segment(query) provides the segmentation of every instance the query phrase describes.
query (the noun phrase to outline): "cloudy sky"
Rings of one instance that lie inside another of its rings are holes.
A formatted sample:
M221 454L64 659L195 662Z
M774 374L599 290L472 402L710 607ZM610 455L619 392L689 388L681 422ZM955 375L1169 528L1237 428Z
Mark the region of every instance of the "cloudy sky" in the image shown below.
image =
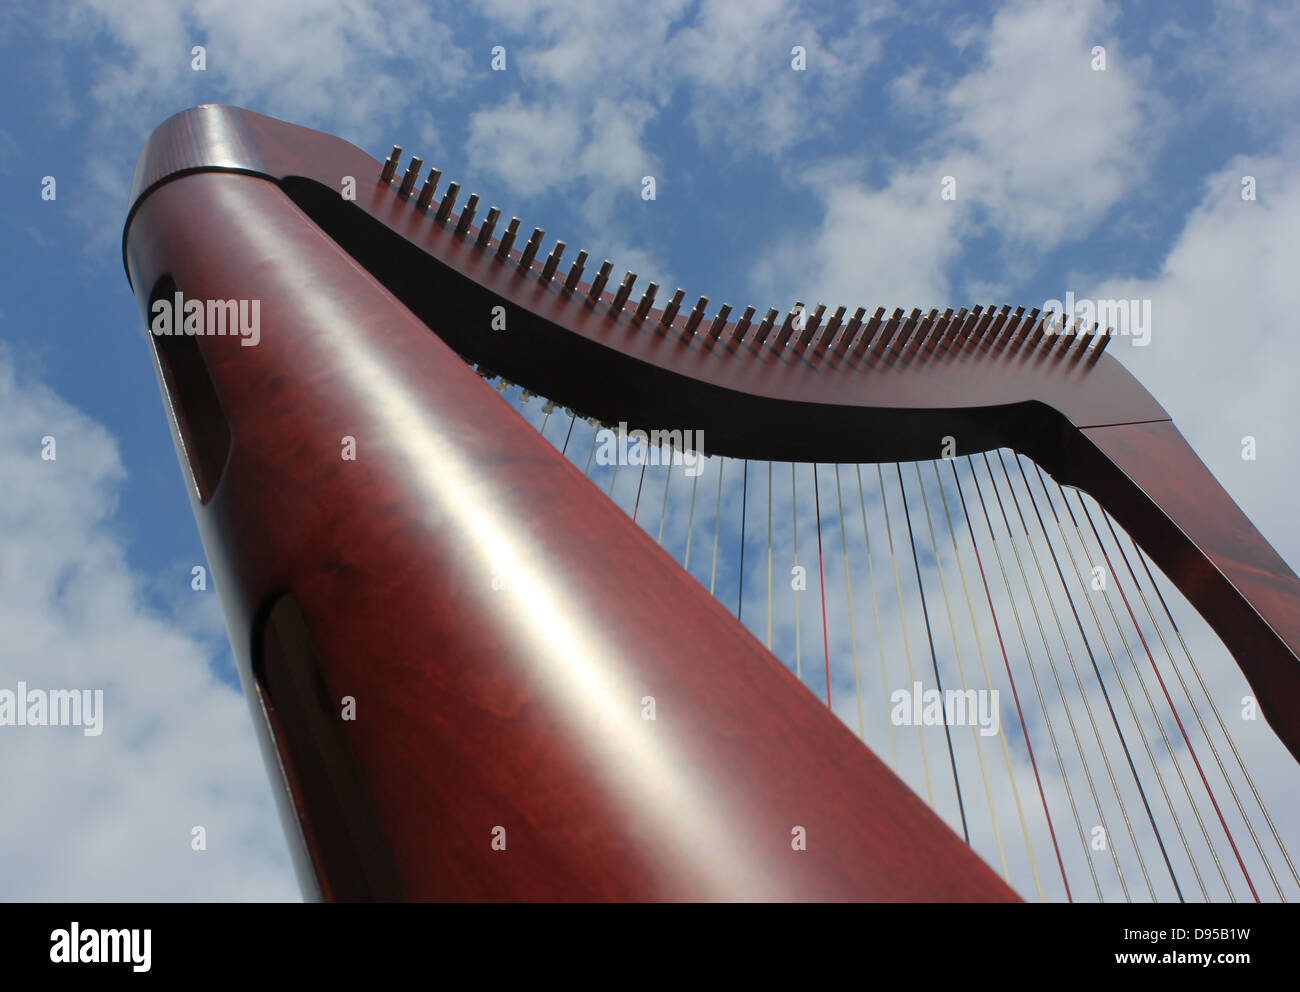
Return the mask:
M0 894L9 899L295 899L299 896L212 592L190 589L191 568L204 562L119 250L134 159L147 135L170 114L201 102L231 103L342 136L381 158L397 142L524 221L667 287L762 309L804 299L834 306L937 307L1120 296L1152 301L1150 344L1118 339L1110 350L1145 382L1235 499L1293 567L1300 567L1300 532L1290 491L1300 450L1291 375L1300 347L1287 321L1300 225L1300 15L1290 3L1047 3L541 2L494 0L454 5L310 0L84 0L39 4L21 1L0 10L0 249L0 688L29 683L105 690L104 734L1 726ZM1295 770L1264 729L1249 728L1240 746L1257 757L1265 790L1295 811ZM996 867L997 845L982 833L972 841ZM1011 866L1018 890L1035 899L1033 879ZM192 827L206 828L207 851L191 851ZM506 46L507 71L490 69L495 45ZM192 69L192 46L205 46L206 70ZM57 459L41 459L43 437L57 439ZM956 200L938 195L944 176L956 179ZM639 196L646 175L656 177L657 199ZM1256 438L1257 459L1241 459L1245 435ZM42 199L44 177L56 178L57 198ZM793 47L806 50L806 70L792 68ZM904 778L925 790L903 755Z

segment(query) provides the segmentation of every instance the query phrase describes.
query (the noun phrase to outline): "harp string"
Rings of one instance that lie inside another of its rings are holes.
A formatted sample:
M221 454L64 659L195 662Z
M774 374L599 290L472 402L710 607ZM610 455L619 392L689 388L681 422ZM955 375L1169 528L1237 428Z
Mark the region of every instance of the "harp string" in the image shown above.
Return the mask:
M919 590L926 633L938 692L943 697L943 688L925 591L921 573L906 491L901 471L901 465L895 465L902 498L909 542ZM943 723L964 838L969 845L970 837L956 761L949 721L945 719Z
M1248 786L1295 883L1300 886L1300 879L1286 846L1276 828L1251 774L1245 764L1210 692L1204 681L1179 628L1152 575L1141 550L1130 537L1130 544L1147 577L1180 644L1184 655L1203 693L1211 711L1232 753L1238 768ZM1159 627L1153 614L1144 590L1133 571L1121 544L1107 515L1107 524L1151 618L1153 626L1159 632ZM1275 878L1274 883L1285 902L1285 896ZM1250 823L1243 810L1243 819Z
M1261 901L1224 817L1175 705L1148 644L1121 584L1116 580L1116 588L1135 628L1137 635L1176 722L1188 753L1201 779L1212 806L1255 901ZM1111 576L1116 575L1113 565L1103 547L1103 553ZM1211 851L1216 863L1220 864L1217 853L1211 844ZM1230 896L1235 903L1236 897L1229 885Z
M1030 762L1049 834L1068 901L1074 902L1063 859L1028 730L1005 643L1002 634L978 543L976 538L960 476L957 471L955 460L949 463L958 494L976 562L988 604L999 649L1003 659L1026 749ZM1015 775L1011 768L1010 757L1005 736L1003 733L1003 747L1014 788ZM1042 889L1036 867L1033 874L1041 896ZM992 680L986 663L984 672L991 686ZM1001 567L1000 555L994 542L993 546ZM1020 629L1020 622L1017 614L1016 619L1017 628ZM987 524L989 518L985 507L985 519ZM973 479L973 465L969 471ZM992 540L992 531L990 525L990 536ZM1022 810L1022 827L1024 822ZM983 501L981 494L981 506ZM1021 637L1023 643L1023 631Z
M742 476L742 506L739 551L739 572L737 598L737 619L742 622L743 606L744 572L748 479L748 460L744 460Z
M1192 810L1207 846L1211 843L1199 810L1145 682L1142 678L1130 645L1108 592L1102 598L1129 662L1129 666L1142 691L1152 721L1158 729L1170 764L1175 770L1189 805ZM1138 716L1124 677L1107 643L1107 650L1133 720L1152 766L1156 771L1156 778L1183 846L1186 855L1204 899L1209 902L1209 895L1197 864L1198 860L1191 854L1191 847L1178 815L1176 806L1169 795L1163 776L1159 774L1157 761L1151 749L1148 736L1142 728L1142 721ZM1090 550L1084 534L1062 489L1062 500L1069 512L1085 561L1097 561ZM1070 543L1065 539L1067 550ZM1093 601L1088 597L1090 608ZM1106 643L1104 631L1101 636Z
M1077 834L1098 901L1104 901L1099 880L1082 824L1077 804L1051 718L1050 710L1045 699L1021 618L1016 596L1012 591L1008 569L1001 553L986 499L972 458L967 456L971 476L977 491L999 567L1025 655L1026 664L1030 672L1061 778L1071 810ZM1036 602L1029 593L1029 585L1000 495L994 487L1007 535L1016 559L1024 588L1045 648L1047 644ZM990 469L990 485L994 482ZM1068 707L1065 715L1070 720Z
M940 584L945 611L952 639L954 655L960 676L963 694L968 694L970 690L960 647L960 640L954 619L940 552L919 463L914 463L915 471L931 545ZM970 726L973 750L977 758L1004 880L1010 882L1005 851L996 813L996 808L976 724L972 722ZM954 541L954 555L957 547Z
M985 679L985 690L991 694L994 690L992 677L989 669L961 554L945 487L939 472L938 463L932 461L931 466L939 492L949 536L971 625L973 637ZM1040 902L1046 901L1034 854L1033 847L1007 741L1004 722L998 720L998 736L1005 764L1036 893ZM997 826L989 782L981 749L976 751L980 758L980 766L996 832ZM958 650L957 655L964 689L967 685L965 670ZM1006 857L998 833L999 851L1005 873L1006 867ZM976 551L978 562L978 551L974 548L972 535L972 549ZM939 556L936 546L936 561ZM945 604L947 599L945 587ZM992 611L991 598L989 604Z
M859 738L866 741L859 670L859 665L853 607L853 600L847 541L844 520L844 513L840 474L840 465L833 465L835 476L839 530L841 535L844 570L847 613L850 635L851 656L854 681ZM1009 881L1004 870L1004 878Z
M895 586L909 682L909 687L916 684L905 615L902 590L885 489L881 467L876 465L886 531ZM928 804L934 808L933 792L922 725L918 720L917 727Z
M791 582L794 597L795 643L796 676L802 683L801 646L799 587L798 582ZM790 465L791 473L791 495L794 565L796 572L799 568L798 541L797 489L796 482L795 465L792 461Z
M827 706L833 710L831 696L830 658L826 608L825 587L825 573L823 560L820 505L818 479L818 467L814 462L813 473L818 550L819 582L824 648Z
M898 755L893 722L890 716L888 681L877 585L865 508L865 492L862 481L860 465L855 467L859 490L864 542L866 551L873 610L874 625L878 645L882 679L882 703L885 715L884 721L888 729L892 766L896 774L899 769Z
M1135 851L1144 881L1152 898L1156 898L1141 850L1111 763L1094 716L1091 702L1078 669L1077 664L1053 597L1046 597L1080 697L1083 701L1085 714L1101 757L1127 833ZM1031 491L1029 496L1042 533L1046 541L1064 592L1095 674L1100 682L1100 671L1062 572ZM1001 451L998 451L998 461L1015 507L1045 595L1050 586L1017 494L1009 474ZM1130 898L1111 831L1106 826L1106 814L1095 792L1094 799L1106 833L1106 847L1119 877L1126 900ZM1079 745L1080 756L1086 770L1088 764L1081 745ZM1102 684L1103 695L1109 708L1109 696ZM1066 706L1065 697L1062 692L1062 701ZM1118 732L1118 720L1114 724Z
M802 679L802 609L806 582L791 583L795 608L793 646L788 627L780 637L775 625L790 621L788 612L776 610L772 586L777 545L789 539L782 554L792 554L795 565L806 564L798 557L799 498L804 471L811 471L814 504L804 526L817 526L819 601L822 614L824 667L828 707L833 703L835 678L853 676L854 713L844 712L840 719L855 721L859 738L869 742L869 722L883 744L887 732L892 766L899 770L899 741L890 712L891 665L906 660L909 680L913 682L915 660L911 658L912 623L908 616L919 602L936 683L942 695L947 652L941 643L950 640L956 671L949 670L946 677L959 676L962 694L972 693L971 672L967 670L968 655L978 654L985 687L992 693L995 684L983 638L990 629L997 642L992 649L1001 652L1015 707L1013 718L1020 722L1027 767L1012 761L1012 729L998 721L997 734L1004 761L1007 779L997 786L974 723L970 737L974 760L945 720L944 730L957 803L955 811L944 798L940 814L960 823L968 841L1000 867L1002 876L1013 884L1030 885L1040 901L1049 897L1034 852L1037 831L1047 827L1066 899L1073 900L1069 876L1078 867L1077 856L1061 850L1052 813L1062 795L1050 795L1032 742L1046 726L1060 780L1053 788L1065 792L1097 899L1104 899L1111 884L1132 899L1126 876L1132 859L1142 871L1149 899L1158 900L1173 886L1169 897L1186 898L1179 876L1190 866L1202 899L1210 899L1200 863L1208 853L1230 898L1237 898L1219 849L1226 838L1242 874L1253 897L1258 898L1252 876L1260 864L1247 862L1246 855L1260 860L1279 899L1285 901L1290 884L1300 884L1295 867L1261 789L1252 778L1243 753L1234 740L1183 633L1140 549L1134 544L1131 557L1109 515L1100 506L1090 507L1084 493L1072 496L1031 461L1032 471L1012 452L984 453L985 469L977 471L974 457L963 466L950 462L951 478L945 483L937 460L927 469L914 462L915 490L896 465L897 495L892 494L877 464L878 497L873 496L872 518L868 520L866 487L858 464L852 476L858 480L862 545L848 540L841 466L791 463L790 533L779 539L773 462L768 462L767 516L768 574L766 590L745 585L748 531L748 459L704 458L701 469L719 473L715 484L714 530L708 579L696 576L711 594L724 600L733 594L729 583L735 581L734 616L752 616L750 623L762 637L766 625L766 643L793 665L795 675ZM661 545L677 546L676 558L688 571L695 527L708 525L695 517L700 473L687 472L693 476L683 556L680 517L673 509L688 501L672 483L671 449L662 469L650 467L648 457L641 465L634 486L630 474L619 471L622 461L597 466L594 456L603 436L595 422L590 420L592 436L585 467L588 476ZM1098 872L1106 856L1093 853L1083 831L1084 802L1074 779L1082 764L1089 796L1103 826L1107 818L1101 799L1103 790L1093 767L1099 750L1114 800L1125 823L1124 842L1107 845L1114 876L1103 883ZM516 401L522 414L566 456L580 430L576 425L581 416L563 407L570 420L565 426L549 400L539 411L513 387L500 390L507 402ZM1028 722L1015 681L1015 673L997 613L1011 609L1042 714ZM899 625L891 636L892 652L885 651L886 623L882 623L882 589L876 582L872 533L884 527L889 547ZM863 681L858 640L861 615L856 597L869 592L881 672L881 701L875 702ZM826 544L820 497L821 472L827 468L834 472L835 501L826 512L838 512L839 548ZM640 520L639 503L646 495L646 483L658 470L665 472L658 523ZM933 735L933 726L918 726L917 746L908 752L907 762L920 756L927 800L936 810L926 737ZM1012 800L1024 846L1014 862L997 805ZM1181 707L1188 704L1222 782L1212 782L1210 769L1192 749L1192 724L1183 722ZM1099 592L1103 604L1095 603L1086 583L1091 565L1104 560L1115 584ZM1018 770L1027 776L1032 772L1043 812L1042 820L1031 816L1021 794ZM990 817L985 821L976 809L966 810L966 802L982 790L962 790L960 778L978 774ZM988 533L983 540L976 535L964 487L974 482ZM1033 654L1044 650L1060 702L1047 703L1046 690ZM985 592L977 611L964 558L972 554ZM906 528L913 569L901 567L893 527ZM1111 733L1092 711L1091 693L1099 690L1110 715ZM1156 848L1171 881L1152 877L1144 860ZM949 633L937 638L930 609L942 600ZM1223 831L1214 839L1199 806L1208 799ZM1198 797L1181 765L1191 759L1205 789ZM1130 774L1125 777L1112 763L1111 750L1118 741ZM1180 689L1175 690L1153 655L1158 649L1174 672ZM1071 752L1055 725L1065 708ZM843 589L836 595L834 573L837 554L844 569ZM936 484L943 517L936 528L931 486ZM1137 795L1146 817L1130 818L1127 804ZM913 514L918 496L925 527L918 538ZM1219 807L1216 793L1226 786L1233 799L1232 807ZM1159 706L1146 681L1154 676L1166 701ZM1077 704L1082 701L1092 734L1077 724ZM1234 835L1244 824L1252 843L1239 849ZM722 535L723 490L727 490L728 535ZM853 571L861 572L864 551L868 583L854 584ZM1031 615L1038 635L1031 652L1026 621ZM1174 747L1175 731L1163 724L1172 715L1184 747ZM1279 852L1289 873L1284 880L1272 863ZM1088 654L1092 675L1078 665L1078 651ZM1189 832L1185 819L1189 806L1199 829ZM1071 617L1064 617L1056 604L1063 592ZM1057 656L1064 651L1072 674L1064 675ZM1170 788L1167 778L1171 765L1182 790ZM995 598L990 572L1000 575L1001 592ZM880 730L878 719L866 719L871 712L883 712L886 729ZM950 494L961 503L961 516L954 520ZM1000 513L994 515L986 490L990 485ZM989 540L995 554L986 562L982 541ZM1155 774L1160 799L1157 805L1148 775ZM733 475L727 468L728 460L740 461L741 472ZM1144 703L1139 703L1129 684L1135 677ZM898 498L906 519L899 520L891 502ZM1171 846L1164 832L1171 827L1180 843ZM752 614L744 608L746 594L759 609ZM732 547L733 533L738 544L731 559L722 549ZM839 639L832 659L829 641L834 632ZM1137 662L1139 652L1145 652L1151 669ZM1015 458L1017 473L1011 473L1005 457ZM1214 718L1209 719L1200 711L1207 701ZM1239 822L1229 821L1228 809L1235 809ZM1130 744L1134 732L1141 741L1140 749ZM1192 678L1185 678L1182 662L1192 669ZM741 504L739 517L732 516L737 498ZM1087 609L1079 609L1078 594L1087 601ZM965 600L965 614L958 620L961 599ZM978 615L987 607L989 625ZM1170 708L1163 721L1159 715L1165 704ZM954 564L959 582L950 584ZM938 530L947 525L947 536L941 540ZM1173 700L1175 691L1182 691L1183 702ZM900 634L904 658L897 658ZM1043 501L1053 522L1049 529ZM1048 598L1047 608L1038 601L1041 595ZM1254 802L1241 794L1249 788ZM766 595L766 618L760 601ZM954 609L958 583L962 589ZM1220 750L1225 742L1231 757ZM838 617L835 633L830 621ZM1216 741L1213 726L1222 736ZM1102 520L1092 517L1095 508ZM1112 593L1120 593L1120 605Z
M1185 899L1153 812L1108 691L1105 686L1095 655L1090 650L1089 655L1113 723L1159 849L1180 903ZM1146 737L1121 674L1092 597L1086 593L1083 597L1131 716L1173 818L1175 826L1186 847L1186 840L1173 805L1169 799ZM1078 589L1086 590L1087 586L1074 551L1041 473L1035 466L1041 489L1061 539L1061 545L1067 552ZM1033 493L1021 459L1016 460L1024 485L1033 498ZM1053 557L1062 580L1066 584L1065 576L1061 572L1059 559L1053 550ZM1082 621L1071 596L1071 607L1081 628ZM1035 497L1034 506L1041 526L1043 522Z

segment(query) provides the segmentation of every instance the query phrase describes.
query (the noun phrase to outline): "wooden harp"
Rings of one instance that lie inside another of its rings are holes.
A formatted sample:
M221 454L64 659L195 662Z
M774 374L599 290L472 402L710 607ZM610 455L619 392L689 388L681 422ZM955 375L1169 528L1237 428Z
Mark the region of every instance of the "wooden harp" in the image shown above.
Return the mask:
M328 899L1013 900L1017 894L744 626L576 466L497 395L485 378L518 384L576 423L702 431L709 456L814 467L889 463L919 463L1011 449L1061 484L1090 495L1199 611L1234 657L1282 744L1300 757L1300 581L1216 482L1157 403L1106 349L1108 334L1021 309L733 312L636 286L581 254L575 263L499 214L400 156L381 163L343 140L237 108L206 104L171 117L150 137L139 159L123 241L124 262L147 328L190 497L305 889ZM171 310L174 332L158 333L157 314Z

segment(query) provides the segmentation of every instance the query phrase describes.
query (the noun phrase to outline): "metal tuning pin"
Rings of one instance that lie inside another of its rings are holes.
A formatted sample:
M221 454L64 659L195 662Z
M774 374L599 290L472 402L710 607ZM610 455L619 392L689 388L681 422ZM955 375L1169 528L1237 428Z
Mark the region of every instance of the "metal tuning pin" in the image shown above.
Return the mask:
M945 333L954 313L951 308L947 308L943 314L939 316L927 335L925 340L922 344L927 355L932 354Z
M626 273L623 281L616 293L611 306L612 313L616 316L621 313L627 301L636 278L635 274L629 270Z
M564 282L564 291L568 294L572 294L576 289L583 272L589 254L584 250L580 250Z
M733 331L731 341L738 343L742 341L750 325L756 310L752 305L747 307L738 321Z
M919 330L921 315L919 308L914 308L901 324L898 332L893 341L891 351L894 356L901 355L905 347L910 340Z
M447 222L459 191L459 184L452 182L448 185L435 216L436 221L441 224Z
M605 287L612 269L612 264L610 260L604 260L602 264L599 268L596 276L589 289L588 298L593 302L599 302Z
M1112 329L1108 328L1098 334L1099 340L1092 350L1089 357L1089 362L1094 363L1099 360L1102 354L1105 350L1113 334Z
M677 315L684 296L684 291L680 288L678 288L661 315L660 324L666 328L670 328Z
M836 347L835 354L840 357L844 355L861 327L866 313L865 308L859 307L850 319ZM860 352L863 346L863 342L858 342L855 352ZM863 340L867 339L865 334Z
M441 173L439 169L431 168L421 191L416 205L419 210L426 211L431 204Z
M1077 360L1085 354L1095 339L1099 324L1094 323L1084 334L1080 335L1078 344L1072 356L1072 360Z
M655 296L659 287L657 283L652 282L648 285L646 290L635 311L635 319L642 322L648 314L654 302Z
M694 335L701 321L708 304L708 298L701 296L692 310L687 319L683 332L683 338L688 339Z
M769 334L779 313L776 308L769 308L769 310L758 327L754 340L755 344L762 346Z
M477 193L471 193L459 217L455 230L455 234L460 237L464 237L468 231L475 215L479 197Z
M1059 316L1055 311L1048 311L1039 322L1030 336L1027 343L1030 349L1035 349L1046 333L1048 329L1054 326Z
M900 308L896 308L877 336L871 347L873 355L877 357L881 356L892 340L898 329L900 323L904 317L904 311Z
M906 352L909 359L916 354L931 331L938 314L937 309L932 308L920 321L907 343Z
M998 338L994 343L994 347L1000 350L1006 347L1014 336L1015 332L1021 321L1025 312L1024 307L1020 306L1015 309L1000 331Z
M847 309L843 306L839 306L824 327L822 334L818 337L814 346L814 353L818 355L823 354L841 326Z
M775 350L780 350L785 347L797 326L805 318L804 311L804 304L800 301L796 301L795 305L788 311L775 341Z
M398 191L399 198L406 199L411 195L422 164L422 158L413 155L409 163Z
M825 305L821 304L815 309L811 316L807 317L802 331L796 340L795 347L797 351L803 352L811 341L821 323L825 310Z
M519 224L519 219L513 216L501 239L495 256L498 260L503 262L508 260L510 251L517 235Z
M400 146L394 145L389 157L382 167L380 181L386 184L391 183L401 158L402 150Z
M727 322L731 309L729 305L724 303L719 310L711 324L706 336L707 340L711 342L717 340L720 336Z
M561 258L565 249L565 242L557 240L543 267L540 277L540 282L548 284L552 279L557 269Z
M1032 308L1026 315L1009 339L1012 346L1018 350L1023 344L1033 329L1038 319L1040 311L1036 308Z
M490 242L495 226L501 213L497 207L493 206L489 210L476 239L476 246L481 249L487 247Z
M545 233L541 228L535 228L524 248L519 261L519 268L521 272L526 272L530 269Z

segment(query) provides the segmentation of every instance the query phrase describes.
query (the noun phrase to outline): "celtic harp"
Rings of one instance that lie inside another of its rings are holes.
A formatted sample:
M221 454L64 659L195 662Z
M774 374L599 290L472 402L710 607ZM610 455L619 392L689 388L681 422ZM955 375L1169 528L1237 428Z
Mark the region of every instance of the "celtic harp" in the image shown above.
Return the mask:
M192 504L304 889L324 899L725 900L1009 900L1024 898L1278 898L1300 885L1285 845L1169 606L1189 602L1235 661L1281 746L1300 757L1300 582L1206 469L1160 406L1107 350L1108 331L1011 306L921 310L720 307L647 287L484 205L398 149L383 163L343 140L234 107L204 105L173 116L150 136L138 163L122 243Z

